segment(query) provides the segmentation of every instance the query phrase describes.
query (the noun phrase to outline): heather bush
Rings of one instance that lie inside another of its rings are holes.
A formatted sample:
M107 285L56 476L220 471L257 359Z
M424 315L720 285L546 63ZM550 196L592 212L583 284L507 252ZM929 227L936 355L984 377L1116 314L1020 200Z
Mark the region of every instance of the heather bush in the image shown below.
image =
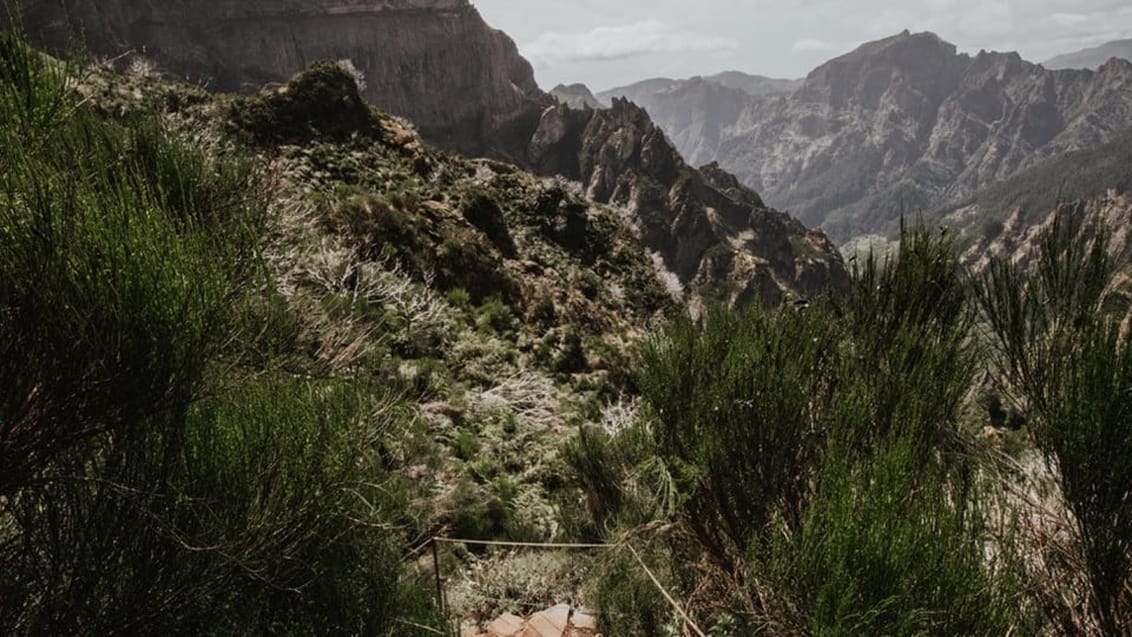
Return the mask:
M87 107L75 91L78 65L42 56L16 35L0 36L0 423L0 632L10 634L286 633L413 634L417 625L437 625L432 605L417 586L403 582L400 560L403 530L411 524L401 488L388 472L383 443L410 421L399 401L364 379L295 377L281 371L280 358L311 357L297 347L300 318L278 296L259 259L267 199L253 164L231 152L219 158L184 142L154 118L109 119Z
M1041 237L1041 255L1028 268L1000 258L993 261L977 287L991 345L993 370L1003 379L1012 408L1025 415L1035 443L1057 487L1056 505L1042 508L1055 511L1068 537L1040 536L1028 562L1037 581L1068 583L1059 587L1042 586L1039 602L1055 629L1068 634L1122 634L1132 625L1132 426L1132 347L1120 322L1125 317L1106 314L1104 301L1112 276L1104 227L1095 233L1086 232L1079 220L1059 214Z

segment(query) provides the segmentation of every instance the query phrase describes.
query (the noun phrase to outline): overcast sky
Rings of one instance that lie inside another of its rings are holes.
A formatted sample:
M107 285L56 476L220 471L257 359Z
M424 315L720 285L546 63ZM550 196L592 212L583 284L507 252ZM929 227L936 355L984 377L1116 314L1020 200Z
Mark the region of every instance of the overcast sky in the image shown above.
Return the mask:
M540 85L547 89L558 83L583 82L598 91L656 76L683 77L733 70L779 77L802 77L815 66L866 41L894 34L904 29L932 31L970 53L982 49L1021 52L1024 58L1039 62L1055 55L1132 36L1132 0L571 0L472 0L488 23L509 33L533 65Z

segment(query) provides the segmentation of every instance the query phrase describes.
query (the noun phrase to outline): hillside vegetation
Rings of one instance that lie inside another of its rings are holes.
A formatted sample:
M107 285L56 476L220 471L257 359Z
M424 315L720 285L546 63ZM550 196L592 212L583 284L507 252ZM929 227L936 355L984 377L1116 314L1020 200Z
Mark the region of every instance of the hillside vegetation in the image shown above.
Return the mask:
M569 454L607 537L634 542L664 571L664 584L679 592L698 625L716 634L849 635L1123 634L1131 625L1132 474L1128 384L1132 379L1132 347L1115 317L1101 311L1112 280L1103 234L1084 233L1076 222L1062 217L1044 235L1039 259L1026 271L1006 258L993 260L980 275L965 275L951 243L922 231L905 231L897 255L882 265L870 258L856 268L850 294L799 309L719 311L698 322L681 318L647 344L639 377L642 405L637 422L616 432L584 427ZM599 609L610 634L666 634L688 626L670 607L646 594L649 586L623 563L603 572Z
M711 307L690 319L678 282L645 247L625 208L594 203L573 183L439 151L423 143L408 123L366 105L349 66L325 61L254 97L217 96L134 69L128 76L42 55L10 34L0 39L0 628L3 634L320 634L431 635L563 601L595 609L603 635L685 634L692 622L712 634L1120 634L1132 627L1132 394L1132 345L1105 309L1111 279L1104 234L1066 218L1051 226L1028 270L1003 257L976 274L964 272L952 242L924 230L907 230L892 261L861 260L836 292L776 306ZM577 557L457 544L438 552L448 603L437 602L427 542L433 535L463 540L608 542L617 549ZM711 169L674 190L722 193L748 218L758 195ZM841 261L814 236L779 252L812 251L814 264ZM597 120L614 149L616 112ZM640 565L647 563L674 600L668 602ZM624 188L639 197L645 179Z
M43 56L16 37L4 36L0 82L0 340L3 389L0 418L0 631L7 633L103 634L121 632L410 634L443 624L410 550L434 533L477 538L549 539L569 534L575 508L555 449L575 422L599 419L602 408L631 387L628 342L676 306L656 268L616 209L592 206L564 182L534 177L503 164L467 161L426 147L406 123L375 111L360 99L353 75L334 63L315 65L284 88L249 98L219 97L138 71L128 76Z

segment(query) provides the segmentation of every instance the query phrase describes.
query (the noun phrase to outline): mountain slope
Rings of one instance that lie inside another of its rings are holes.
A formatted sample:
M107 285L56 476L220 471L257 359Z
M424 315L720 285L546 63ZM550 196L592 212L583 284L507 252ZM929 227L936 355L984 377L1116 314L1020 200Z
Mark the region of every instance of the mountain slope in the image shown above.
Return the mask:
M839 239L890 228L901 214L930 209L969 195L1046 157L1103 143L1132 117L1132 63L1114 62L1097 71L1048 71L1022 60L1017 54L981 53L974 57L956 54L955 47L930 34L903 35L869 44L814 71L794 96L756 104L744 114L739 131L720 150L720 162L777 204L792 210L808 223L820 224Z
M517 161L542 108L552 103L536 84L531 68L508 36L488 26L468 0L260 0L252 2L193 0L182 2L155 2L151 0L67 0L60 2L21 1L29 35L57 50L76 32L93 55L111 57L137 50L163 70L217 90L255 91L266 82L283 82L315 59L349 59L365 76L364 97L381 108L414 121L426 139L465 154L488 155Z
M829 290L843 289L847 281L846 270L835 248L820 231L810 231L786 214L766 208L758 194L740 184L736 178L713 165L699 170L689 167L644 110L625 99L614 99L610 109L578 111L563 105L546 110L530 146L531 160L540 172L558 173L581 182L588 196L595 201L624 206L644 243L687 290L693 307L714 299L741 305L759 301L768 305Z
M1044 67L1052 70L1065 69L1097 69L1113 57L1132 61L1132 39L1125 39L1106 43L1099 46L1057 56L1042 63Z
M685 166L643 111L623 108L612 112L570 111L535 85L531 69L507 36L488 27L467 0L350 0L346 2L277 0L248 3L223 2L206 11L204 0L161 5L143 0L90 1L73 0L60 4L29 3L26 19L32 32L60 47L69 29L81 31L95 54L108 54L133 46L176 75L198 77L212 72L213 88L249 89L289 74L312 59L349 60L345 67L360 70L366 86L362 94L381 108L414 121L425 140L465 155L488 155L548 176L562 175L587 182L597 173L648 185L648 197L612 189L589 192L595 202L631 206L627 214L637 226L653 228L643 234L644 247L660 256L666 268L675 272L690 302L701 298L704 290L732 302L776 302L837 287L845 277L838 254L820 235L809 241L806 228L777 214L754 214L762 205L730 199L698 172ZM571 212L564 232L575 234L579 219ZM775 237L776 242L747 240L749 236ZM694 229L691 237L680 236L685 229ZM655 170L658 161L672 169ZM709 267L708 251L716 258Z
M962 246L980 245L997 238L1007 226L1029 227L1039 225L1050 211L1066 202L1100 199L1115 194L1132 192L1132 128L1112 136L1109 142L1089 149L1071 152L1051 158L1019 172L1009 178L986 187L967 200L931 215L932 221L956 230Z

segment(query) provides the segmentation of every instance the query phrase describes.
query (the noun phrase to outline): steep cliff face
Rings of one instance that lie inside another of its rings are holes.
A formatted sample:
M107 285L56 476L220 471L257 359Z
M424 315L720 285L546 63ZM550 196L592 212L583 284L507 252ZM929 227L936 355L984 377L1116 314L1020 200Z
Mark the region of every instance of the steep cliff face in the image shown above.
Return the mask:
M765 208L759 196L713 164L701 171L689 167L644 110L624 99L614 99L610 110L578 111L562 105L546 110L530 148L531 161L542 171L556 171L580 181L591 199L624 207L641 236L642 241L689 292L694 305L709 299L741 304L760 301L771 304L843 287L848 282L844 265L835 248L820 231L810 231L786 214ZM581 161L568 167L571 157Z
M967 198L988 185L1055 155L1105 143L1132 119L1132 64L1115 59L1096 71L1050 71L1011 53L958 54L954 46L929 33L904 33L863 46L812 71L797 91L783 96L747 98L737 106L734 94L713 97L703 106L688 106L684 122L665 117L657 118L681 151L701 162L714 159L774 205L790 211L807 224L820 226L841 242L858 235L893 230L900 215L927 212ZM658 114L680 102L673 94L652 109Z
M79 33L93 54L110 57L129 50L139 51L165 71L218 90L252 91L265 83L282 81L318 59L349 59L365 75L365 98L384 109L414 121L426 139L459 152L517 160L549 99L538 88L531 68L508 36L489 27L467 0L264 0L246 3L229 0L186 0L178 3L153 0L65 0L51 3L24 0L25 22L31 35L56 48L64 44L70 34Z

